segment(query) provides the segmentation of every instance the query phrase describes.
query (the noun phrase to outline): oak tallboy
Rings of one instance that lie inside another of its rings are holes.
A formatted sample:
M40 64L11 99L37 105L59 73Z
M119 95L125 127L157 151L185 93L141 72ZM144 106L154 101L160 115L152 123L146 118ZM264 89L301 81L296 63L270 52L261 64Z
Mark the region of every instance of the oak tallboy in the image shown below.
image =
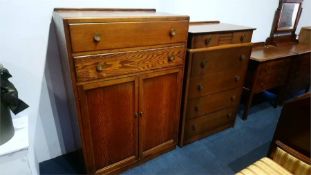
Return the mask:
M82 146L86 167L89 174L106 174L119 172L169 150L174 149L177 143L181 99L182 83L187 40L189 17L159 13L152 9L55 9L53 17L56 27L64 75L69 96L72 114L77 116L82 140Z
M214 21L208 22L197 22L191 23L189 29L187 57L186 61L184 86L183 95L182 118L181 123L179 145L182 146L209 135L218 132L234 125L237 110L239 103L244 80L252 47L251 38L252 38L253 28L221 23Z

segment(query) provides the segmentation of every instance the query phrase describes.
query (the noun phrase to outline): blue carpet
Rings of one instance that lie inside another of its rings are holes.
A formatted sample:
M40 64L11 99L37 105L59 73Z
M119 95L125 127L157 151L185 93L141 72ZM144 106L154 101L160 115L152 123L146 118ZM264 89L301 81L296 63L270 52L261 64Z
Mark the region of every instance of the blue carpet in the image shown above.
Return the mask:
M122 175L188 175L190 174L201 175L233 174L267 154L274 132L281 111L281 107L275 108L268 102L255 105L251 109L250 114L247 121L241 120L241 113L239 113L234 127L210 136L206 138L180 148L177 147L176 149L160 156L141 165L122 173ZM81 156L71 153L40 163L40 174L83 174L85 173Z
M215 134L186 146L172 151L158 157L139 166L122 173L124 175L154 175L158 174L163 175L172 175L176 174L181 175L195 174L198 175L202 174L206 175L227 174L233 174L243 168L260 158L266 156L271 142L278 119L280 114L281 108L273 108L270 103L263 103L252 107L248 120L244 121L241 118L241 114L238 115L235 126L222 132Z

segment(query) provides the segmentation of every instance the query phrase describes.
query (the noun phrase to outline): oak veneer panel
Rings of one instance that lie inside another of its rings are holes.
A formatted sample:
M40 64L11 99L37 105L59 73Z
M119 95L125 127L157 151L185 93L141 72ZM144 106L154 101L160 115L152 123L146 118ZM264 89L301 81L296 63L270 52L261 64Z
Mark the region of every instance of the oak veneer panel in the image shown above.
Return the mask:
M164 144L168 142L172 142L176 143L177 139L177 133L179 121L179 106L180 106L178 102L180 97L180 79L181 71L158 76L150 77L142 80L141 91L141 103L140 103L143 114L141 118L141 131L142 135L141 140L143 156L147 156L151 154L149 150Z
M78 81L86 81L127 74L139 72L166 67L179 66L184 64L185 46L181 45L182 46L167 47L155 49L139 50L125 52L121 52L111 53L86 57L78 57L74 60L75 62L75 67ZM102 66L103 71L97 71L97 66Z
M156 45L174 43L182 42L187 39L187 35L188 21L170 21L148 22L124 22L108 23L104 23L70 24L70 31L72 47L73 52L80 52L94 50L115 49L120 48L135 47ZM98 42L94 41L94 36L97 35L102 39ZM170 32L175 32L174 37Z
M138 142L137 136L138 130L137 120L134 115L136 110L135 107L135 82L129 82L91 89L85 91L85 95L87 99L87 107L90 123L96 169L99 169L126 159L130 158L134 160L138 158L138 154L137 150Z

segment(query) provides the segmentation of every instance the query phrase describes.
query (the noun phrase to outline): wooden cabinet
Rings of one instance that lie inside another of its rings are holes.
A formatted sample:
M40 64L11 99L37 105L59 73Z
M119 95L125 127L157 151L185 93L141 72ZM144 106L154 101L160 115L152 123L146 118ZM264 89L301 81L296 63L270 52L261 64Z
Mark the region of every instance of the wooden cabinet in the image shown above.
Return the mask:
M72 109L72 115L76 115L79 123L85 162L89 174L105 174L116 173L154 157L164 152L174 149L177 143L180 112L182 83L185 58L189 18L185 16L180 16L158 13L153 10L131 9L57 9L54 13L54 19L60 45L61 57L66 84Z
M234 125L237 108L239 104L242 88L252 47L251 40L253 29L245 27L219 23L208 23L201 22L190 24L187 56L183 96L182 119L180 130L180 136L179 145L182 146L209 135L218 132Z

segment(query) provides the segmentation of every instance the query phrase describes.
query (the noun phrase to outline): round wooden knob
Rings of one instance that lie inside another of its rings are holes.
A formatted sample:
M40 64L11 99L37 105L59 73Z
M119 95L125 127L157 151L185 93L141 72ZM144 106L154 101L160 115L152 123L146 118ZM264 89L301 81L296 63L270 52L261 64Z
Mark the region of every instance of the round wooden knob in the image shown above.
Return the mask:
M243 61L247 59L245 55L241 55L240 60L241 61Z
M232 117L232 113L228 113L227 116L228 119Z
M206 61L202 61L200 64L200 66L202 69L205 68L208 62Z
M174 55L170 55L169 57L168 55L168 60L169 62L173 62L175 60L175 56Z
M211 38L207 38L206 40L205 38L205 45L209 45L212 39Z
M195 112L198 112L199 111L199 107L197 106L195 106L194 109Z
M192 132L193 131L197 130L196 129L195 125L191 125Z
M204 86L200 84L200 85L197 86L198 91L202 91L204 88Z
M101 41L101 37L100 34L95 34L93 38L94 42L99 43Z
M175 34L177 34L175 29L173 27L170 31L170 36L173 37L177 35Z
M98 72L102 72L104 69L103 65L102 64L98 64L96 67L96 71Z
M240 80L240 76L235 75L237 76L234 77L236 82L238 82Z
M240 38L240 42L244 42L245 38L245 36L243 34Z
M235 101L236 97L237 96L233 96L229 99L231 99L231 101Z

